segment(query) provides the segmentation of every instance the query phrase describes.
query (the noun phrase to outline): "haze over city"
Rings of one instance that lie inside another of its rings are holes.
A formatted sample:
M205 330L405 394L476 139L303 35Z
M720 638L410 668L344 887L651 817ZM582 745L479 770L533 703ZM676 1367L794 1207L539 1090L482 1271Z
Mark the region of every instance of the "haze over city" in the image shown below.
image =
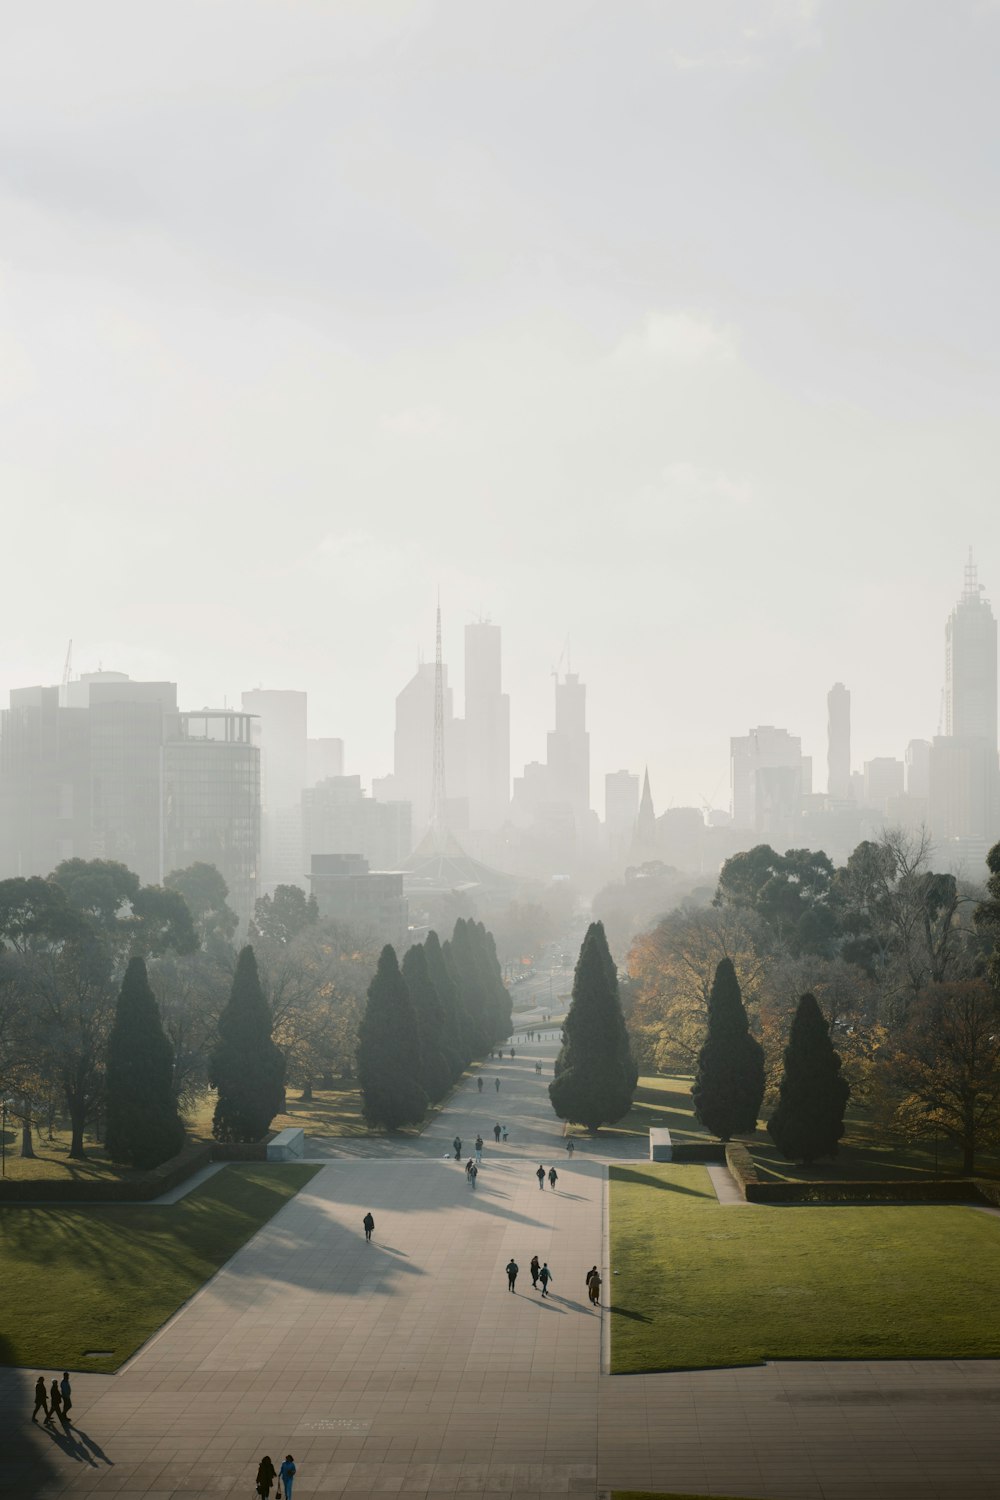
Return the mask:
M463 625L484 616L502 625L514 769L541 756L552 719L552 669L571 664L587 685L594 806L606 771L648 765L659 805L728 806L728 739L759 723L787 727L819 765L825 753L826 690L839 679L851 688L854 761L894 755L938 730L944 672L942 633L972 544L987 597L1000 599L996 480L996 6L952 6L946 28L932 6L775 3L594 6L59 4L8 9L0 67L0 336L6 555L0 687L58 682L70 637L78 672L104 667L180 683L184 708L233 703L251 686L308 689L311 733L345 738L349 770L368 780L392 770L392 701L422 655L432 660L435 597L442 591L445 657L458 681Z

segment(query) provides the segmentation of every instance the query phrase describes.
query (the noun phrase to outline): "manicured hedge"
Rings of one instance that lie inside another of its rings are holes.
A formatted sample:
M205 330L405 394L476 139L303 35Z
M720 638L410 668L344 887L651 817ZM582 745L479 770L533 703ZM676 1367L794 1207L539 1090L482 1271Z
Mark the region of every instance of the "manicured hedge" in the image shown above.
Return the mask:
M745 1186L746 1201L761 1203L920 1203L978 1203L984 1197L973 1179L927 1179L922 1180L858 1181L816 1181L748 1182Z
M740 1143L729 1143L725 1148L725 1156L726 1164L745 1196L749 1199L748 1187L759 1182L757 1171L748 1148Z
M259 1141L250 1143L242 1142L214 1143L211 1147L211 1159L216 1162L250 1162L267 1160L267 1146L277 1133L272 1131Z
M187 1147L175 1157L148 1172L121 1179L85 1180L38 1178L22 1180L11 1179L0 1182L0 1205L18 1203L105 1203L144 1202L170 1191L212 1160L213 1147L209 1144L199 1143Z
M679 1163L696 1163L721 1164L725 1159L725 1146L719 1141L699 1141L695 1142L672 1143L672 1160Z

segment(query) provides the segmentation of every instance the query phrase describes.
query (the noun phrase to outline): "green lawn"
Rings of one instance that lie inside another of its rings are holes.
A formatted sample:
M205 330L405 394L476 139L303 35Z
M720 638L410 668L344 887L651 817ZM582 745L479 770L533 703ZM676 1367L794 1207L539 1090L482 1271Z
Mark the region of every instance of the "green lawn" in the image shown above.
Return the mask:
M287 1090L286 1112L273 1117L270 1129L276 1132L291 1127L302 1128L308 1136L358 1136L376 1133L365 1123L361 1111L361 1098L359 1088L315 1089L312 1101L300 1101L298 1090ZM216 1095L212 1093L201 1096L194 1108L187 1111L186 1118L190 1131L198 1138L211 1139Z
M61 1125L54 1126L51 1137L46 1129L33 1134L34 1158L22 1159L19 1154L21 1142L21 1130L8 1125L4 1142L3 1175L6 1179L19 1180L46 1178L57 1181L74 1180L80 1181L113 1180L137 1177L145 1174L111 1162L102 1146L85 1132L84 1143L87 1159L82 1162L69 1159L70 1131Z
M640 1168L611 1167L611 1261L612 1369L616 1373L753 1364L768 1359L1000 1358L1000 1324L990 1315L1000 1274L1000 1219L964 1206L719 1206L704 1166L651 1165Z
M174 1206L124 1205L80 1208L0 1206L0 1275L6 1308L17 1313L5 1319L9 1361L24 1366L113 1372L188 1298L320 1169L309 1165L230 1164ZM88 1351L109 1351L103 1358L84 1358Z
M640 1076L632 1108L628 1114L613 1125L601 1128L599 1137L626 1135L646 1135L651 1126L665 1126L670 1130L672 1139L682 1141L710 1139L704 1129L694 1117L690 1099L691 1077ZM583 1126L568 1126L566 1134L587 1135Z

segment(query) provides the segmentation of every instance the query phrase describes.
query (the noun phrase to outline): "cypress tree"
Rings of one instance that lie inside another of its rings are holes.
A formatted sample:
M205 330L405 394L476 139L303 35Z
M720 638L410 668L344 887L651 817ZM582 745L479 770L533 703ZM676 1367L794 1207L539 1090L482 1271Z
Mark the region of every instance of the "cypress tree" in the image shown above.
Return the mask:
M756 1129L765 1086L764 1052L760 1043L751 1035L738 981L732 962L727 957L718 964L708 1004L708 1029L699 1057L696 1077L692 1092L695 1116L711 1133L726 1142L735 1134L752 1134Z
M392 945L385 945L380 956L376 973L369 987L367 1005L359 1030L357 1060L364 1115L369 1124L382 1125L391 1130L421 1121L426 1111L427 1096L419 1080L421 1069L420 1039L417 1019Z
M219 1039L209 1061L209 1083L219 1091L213 1121L213 1136L222 1142L251 1142L261 1140L282 1105L286 1060L272 1039L272 1016L261 987L253 948L247 945L239 953L229 998L218 1022Z
M445 956L454 976L462 1018L467 1060L484 1054L493 1041L487 1018L487 1004L485 980L475 948L475 938L471 930L474 924L460 917L455 924L451 938L444 946Z
M106 1079L107 1101L106 1145L112 1160L147 1170L157 1166L179 1152L186 1138L173 1089L173 1049L163 1030L158 1002L149 984L144 960L134 956L128 964L117 1002L115 1017L108 1042Z
M457 1080L473 1055L466 1047L467 1027L452 969L436 932L431 929L423 945L430 979L436 989L444 1011L445 1033L443 1039L443 1051L450 1065L452 1078Z
M784 1073L779 1089L779 1102L767 1126L769 1134L786 1159L809 1164L822 1156L836 1157L839 1141L844 1133L844 1116L851 1085L841 1075L841 1059L831 1043L829 1025L813 995L807 992L800 999L784 1054Z
M637 1070L632 1058L619 996L617 977L601 922L589 926L576 967L571 1004L564 1026L562 1047L557 1061L556 1076L548 1091L555 1112L561 1119L582 1123L595 1132L600 1125L620 1119L630 1109L637 1081Z
M420 1045L419 1079L429 1099L438 1100L445 1094L452 1080L451 1066L441 1049L446 1033L444 1005L430 977L425 950L422 945L414 945L405 954L401 971L416 1018Z

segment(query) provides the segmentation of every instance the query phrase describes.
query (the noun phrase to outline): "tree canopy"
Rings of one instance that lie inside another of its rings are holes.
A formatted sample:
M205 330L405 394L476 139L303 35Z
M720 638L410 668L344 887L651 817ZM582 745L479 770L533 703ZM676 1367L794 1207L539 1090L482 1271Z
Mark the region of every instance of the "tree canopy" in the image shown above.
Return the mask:
M698 1067L692 1094L695 1115L710 1132L726 1142L738 1134L751 1134L755 1131L765 1088L764 1052L760 1043L751 1035L734 966L729 958L724 958L718 965L708 1002L707 1033L698 1057Z
M786 1159L809 1164L822 1157L835 1157L844 1131L844 1115L851 1087L841 1075L841 1059L831 1043L829 1025L812 993L806 993L800 999L784 1056L784 1071L779 1088L778 1104L767 1125L768 1132Z
M358 1051L358 1072L365 1118L371 1124L395 1130L405 1125L418 1123L426 1112L427 1096L421 1084L422 1060L417 1019L393 946L385 945L369 989L367 1005L359 1028Z
M213 1121L213 1136L222 1142L251 1142L261 1140L282 1103L286 1062L272 1038L272 1017L261 987L253 948L248 945L240 951L228 1001L218 1021L218 1041L209 1063L209 1083L219 1091Z
M106 1147L112 1159L144 1170L156 1167L180 1151L186 1137L173 1088L173 1050L162 1026L158 1003L149 983L145 963L139 956L130 959L121 986L107 1048L106 1115Z

